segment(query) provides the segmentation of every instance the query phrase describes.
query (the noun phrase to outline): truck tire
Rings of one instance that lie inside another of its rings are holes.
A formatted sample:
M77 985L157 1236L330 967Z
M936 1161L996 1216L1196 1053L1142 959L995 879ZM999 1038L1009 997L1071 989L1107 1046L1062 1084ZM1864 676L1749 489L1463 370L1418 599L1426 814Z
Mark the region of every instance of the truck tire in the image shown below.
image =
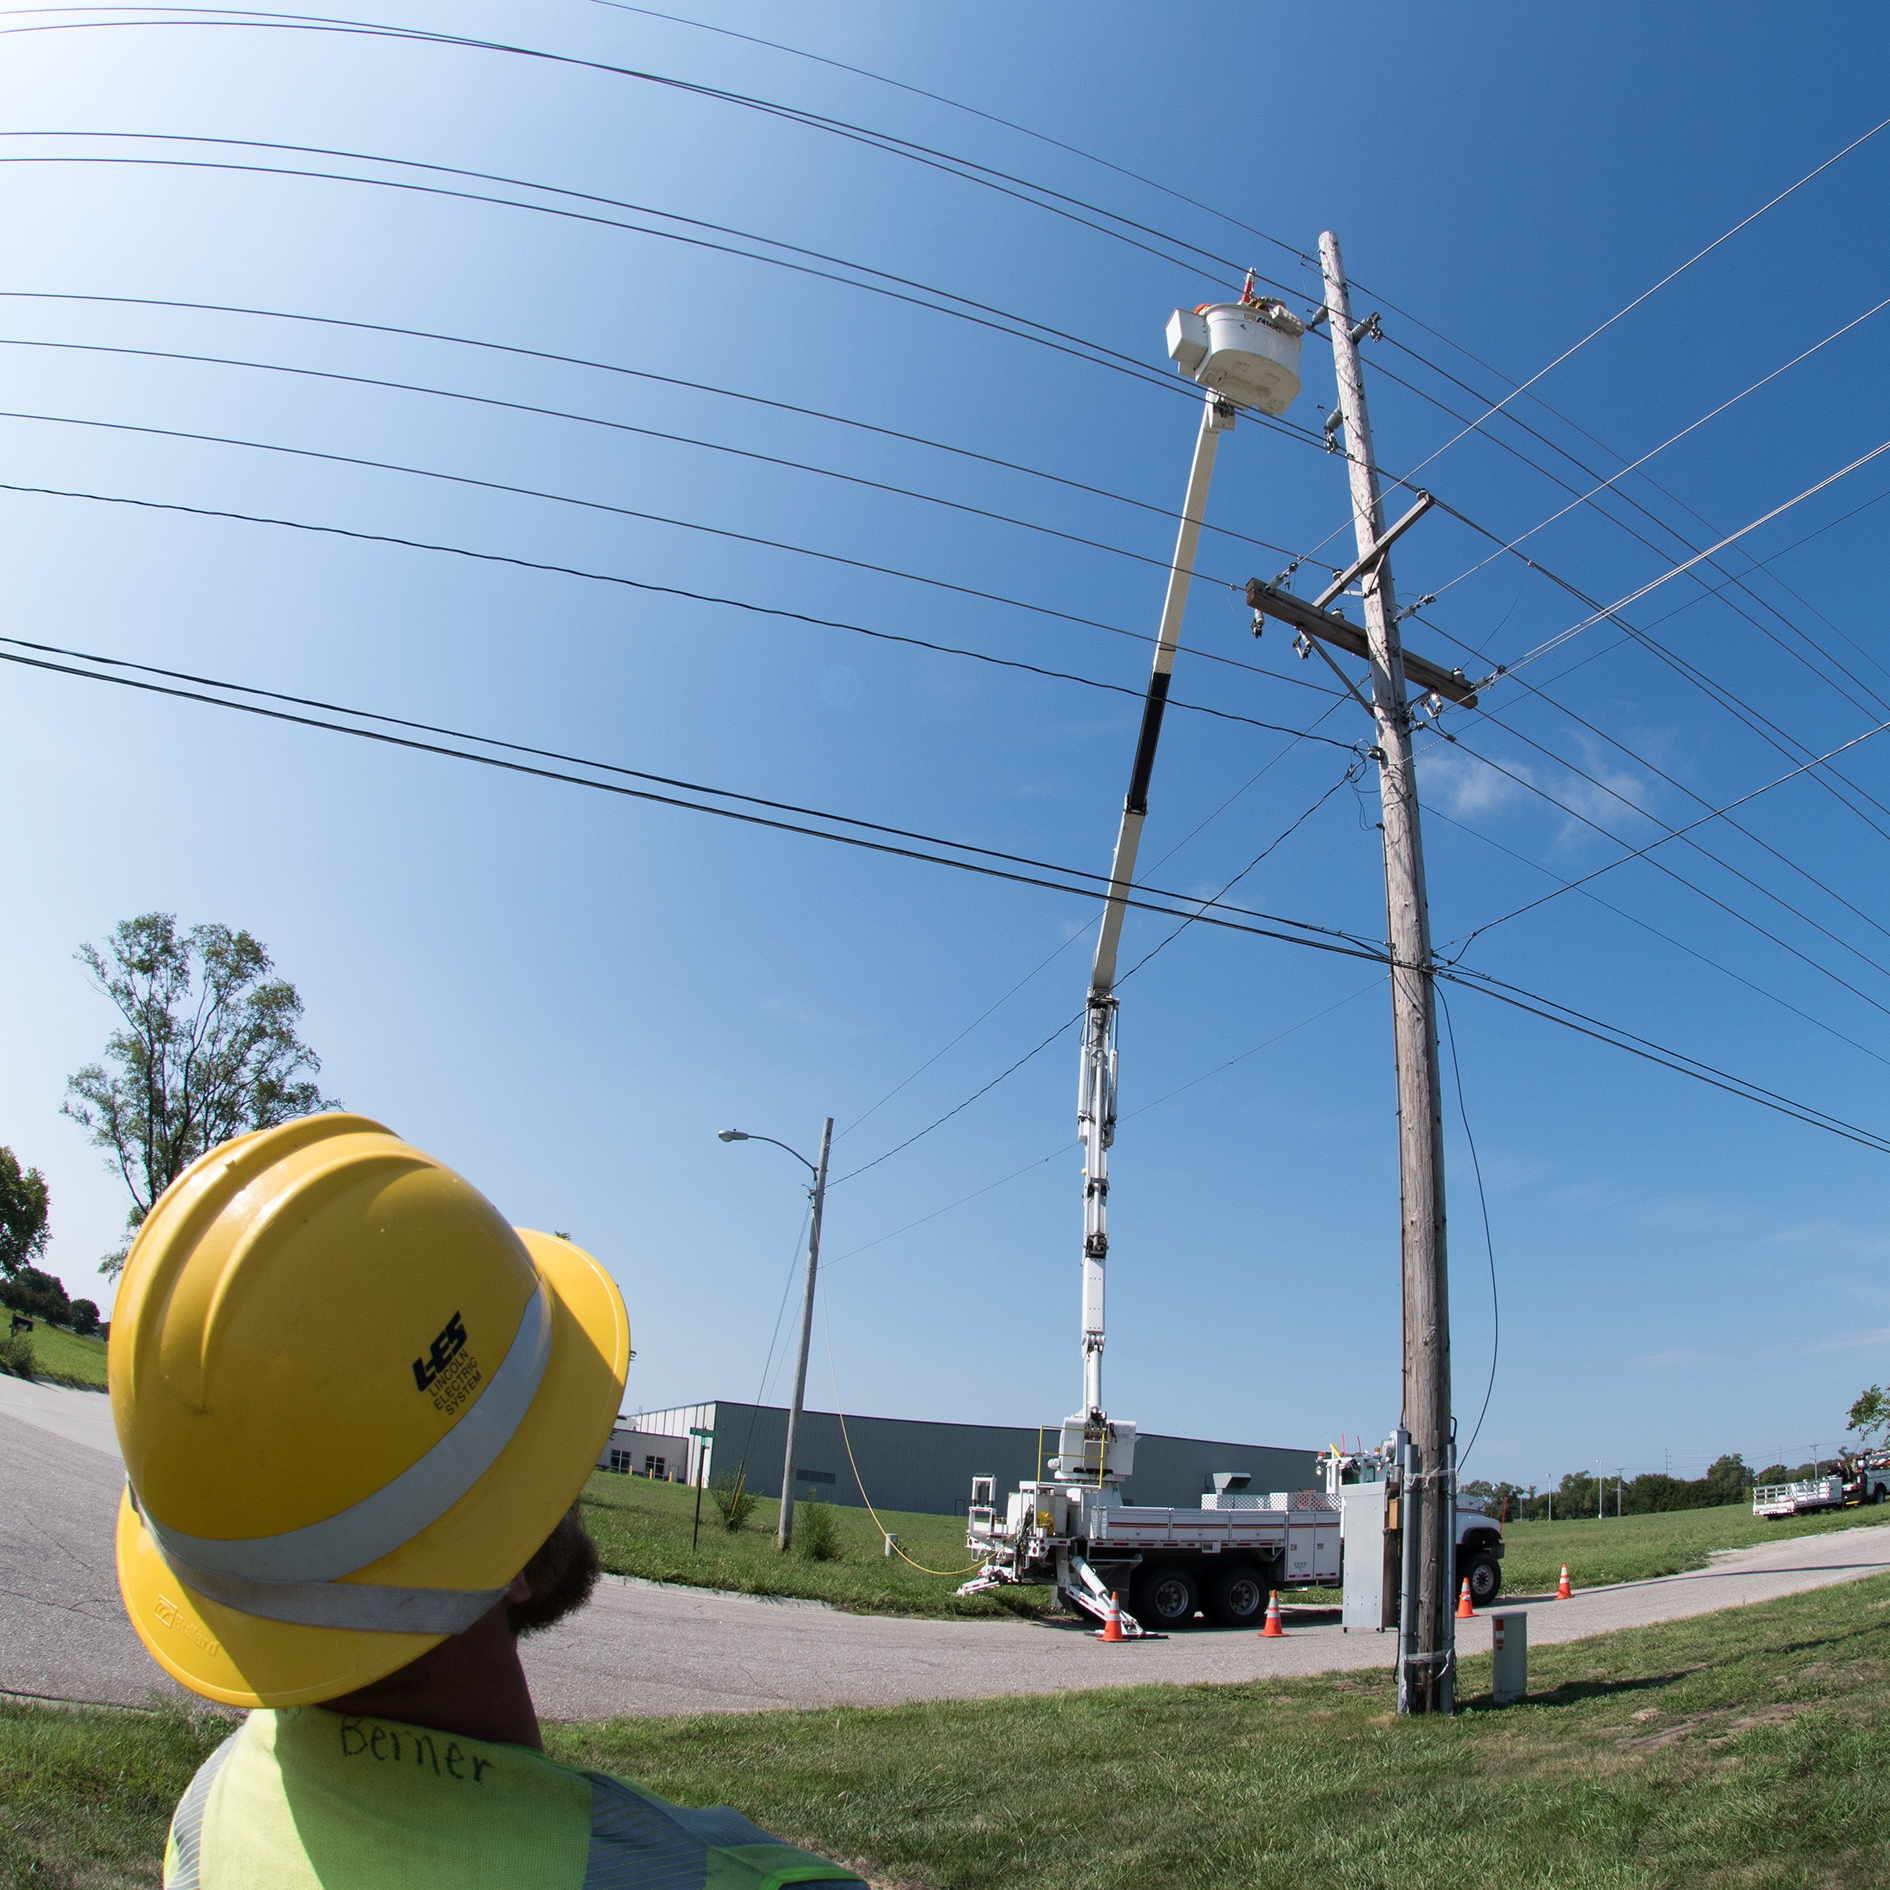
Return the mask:
M1229 1628L1256 1628L1266 1614L1269 1590L1263 1571L1250 1564L1236 1563L1216 1573L1209 1583L1206 1612L1216 1625Z
M1174 1631L1191 1627L1199 1602L1198 1585L1192 1573L1179 1565L1170 1563L1143 1567L1138 1573L1134 1588L1134 1613L1141 1626L1159 1631Z
M1476 1553L1462 1560L1457 1567L1458 1581L1469 1581L1473 1605L1483 1608L1496 1600L1501 1588L1501 1566L1495 1557L1486 1553Z

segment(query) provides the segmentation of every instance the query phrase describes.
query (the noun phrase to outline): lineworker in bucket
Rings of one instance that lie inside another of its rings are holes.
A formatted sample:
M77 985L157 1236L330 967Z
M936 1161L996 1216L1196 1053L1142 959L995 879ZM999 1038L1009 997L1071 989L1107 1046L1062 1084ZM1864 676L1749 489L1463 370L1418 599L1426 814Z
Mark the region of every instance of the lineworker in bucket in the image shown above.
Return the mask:
M775 1840L729 1809L684 1810L630 1784L548 1760L516 1643L587 1600L599 1565L575 1503L620 1407L631 1337L620 1293L598 1263L567 1241L514 1228L462 1178L369 1119L330 1112L232 1140L196 1161L157 1201L130 1249L108 1354L111 1402L129 1480L116 1525L119 1584L132 1624L159 1665L198 1695L253 1711L198 1772L173 1816L163 1867L166 1890L408 1890L427 1883L539 1890L754 1890L860 1881L847 1870Z

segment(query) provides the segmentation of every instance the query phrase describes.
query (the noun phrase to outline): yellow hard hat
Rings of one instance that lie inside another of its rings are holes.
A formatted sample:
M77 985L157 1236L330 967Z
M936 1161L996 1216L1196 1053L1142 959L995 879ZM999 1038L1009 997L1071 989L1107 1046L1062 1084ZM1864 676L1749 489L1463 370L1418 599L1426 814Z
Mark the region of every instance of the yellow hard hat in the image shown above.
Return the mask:
M132 1623L157 1662L192 1691L235 1706L290 1706L335 1698L395 1671L490 1609L576 1498L613 1426L626 1376L631 1335L618 1287L591 1257L561 1238L512 1228L492 1204L446 1166L362 1116L328 1112L237 1138L200 1157L156 1201L130 1248L108 1347L110 1396L129 1483L116 1527L119 1585Z

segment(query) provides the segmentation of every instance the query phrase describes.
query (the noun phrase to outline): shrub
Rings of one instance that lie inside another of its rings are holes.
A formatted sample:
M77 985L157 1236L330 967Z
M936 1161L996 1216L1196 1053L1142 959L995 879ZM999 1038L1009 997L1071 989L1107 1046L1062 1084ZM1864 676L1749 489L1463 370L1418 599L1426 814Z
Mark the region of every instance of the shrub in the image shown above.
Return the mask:
M88 1299L82 1298L70 1302L69 1323L73 1331L82 1336L94 1336L98 1331L100 1322L97 1305Z
M817 1491L810 1489L808 1495L797 1507L793 1548L805 1559L822 1562L840 1559L842 1553L838 1524L831 1506L822 1501Z
M745 1485L745 1469L719 1471L709 1480L708 1491L725 1528L732 1533L741 1530L754 1507L757 1499Z
M0 1336L0 1371L23 1378L36 1376L36 1361L31 1335L22 1333Z

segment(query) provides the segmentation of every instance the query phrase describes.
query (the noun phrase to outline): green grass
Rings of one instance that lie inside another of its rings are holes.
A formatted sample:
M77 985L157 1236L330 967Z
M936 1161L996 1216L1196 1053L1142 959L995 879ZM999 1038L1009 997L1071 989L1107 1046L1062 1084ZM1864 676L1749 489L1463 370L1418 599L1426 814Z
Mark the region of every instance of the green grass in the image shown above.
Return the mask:
M962 1518L881 1511L881 1516L914 1561L950 1574L929 1575L883 1553L882 1536L865 1510L831 1505L840 1551L836 1559L819 1562L777 1552L778 1500L759 1499L741 1531L728 1533L705 1492L700 1547L691 1549L694 1488L598 1471L583 1492L584 1515L606 1568L616 1573L740 1592L817 1599L849 1611L960 1618L1042 1614L1055 1600L1050 1588L1031 1587L960 1599L954 1591L971 1573Z
M67 1385L104 1390L107 1382L105 1342L96 1338L80 1336L42 1320L35 1320L35 1330L29 1335L34 1357L34 1375ZM0 1319L6 1316L0 1308Z
M706 1494L700 1549L690 1551L693 1488L599 1472L584 1492L585 1514L608 1568L616 1573L742 1592L819 1599L848 1611L948 1617L1043 1614L1055 1603L1049 1588L1026 1587L960 1600L954 1592L968 1564L962 1518L880 1512L913 1559L931 1568L960 1571L948 1577L930 1576L883 1555L879 1532L864 1510L833 1505L842 1551L838 1560L818 1564L774 1549L778 1503L762 1498L740 1533L725 1532ZM1552 1591L1564 1562L1578 1590L1704 1568L1713 1552L1848 1527L1890 1524L1890 1507L1862 1508L1773 1522L1755 1518L1744 1505L1654 1515L1507 1525L1503 1592L1515 1596ZM1336 1590L1291 1591L1294 1600L1337 1606Z
M1749 1890L1861 1890L1890 1881L1890 1576L1533 1652L1529 1703L1493 1709L1487 1659L1464 1663L1456 1719L1397 1722L1387 1674L1344 1674L1229 1686L1151 1687L971 1703L549 1726L552 1756L621 1773L687 1804L731 1803L777 1833L864 1867L878 1884L945 1890L1298 1890L1314 1879L1344 1890ZM213 1719L0 1703L0 1886L154 1885L167 1812L223 1728Z
M1852 1527L1890 1524L1890 1507L1864 1507L1775 1521L1754 1517L1746 1505L1648 1515L1548 1523L1512 1522L1505 1527L1504 1593L1535 1594L1554 1590L1561 1566L1566 1563L1576 1589L1647 1579L1705 1567L1714 1550L1744 1548L1787 1538Z
M0 1885L75 1890L160 1882L163 1843L171 1812L197 1766L231 1730L232 1721L218 1713L172 1709L150 1715L101 1709L66 1709L0 1697Z

